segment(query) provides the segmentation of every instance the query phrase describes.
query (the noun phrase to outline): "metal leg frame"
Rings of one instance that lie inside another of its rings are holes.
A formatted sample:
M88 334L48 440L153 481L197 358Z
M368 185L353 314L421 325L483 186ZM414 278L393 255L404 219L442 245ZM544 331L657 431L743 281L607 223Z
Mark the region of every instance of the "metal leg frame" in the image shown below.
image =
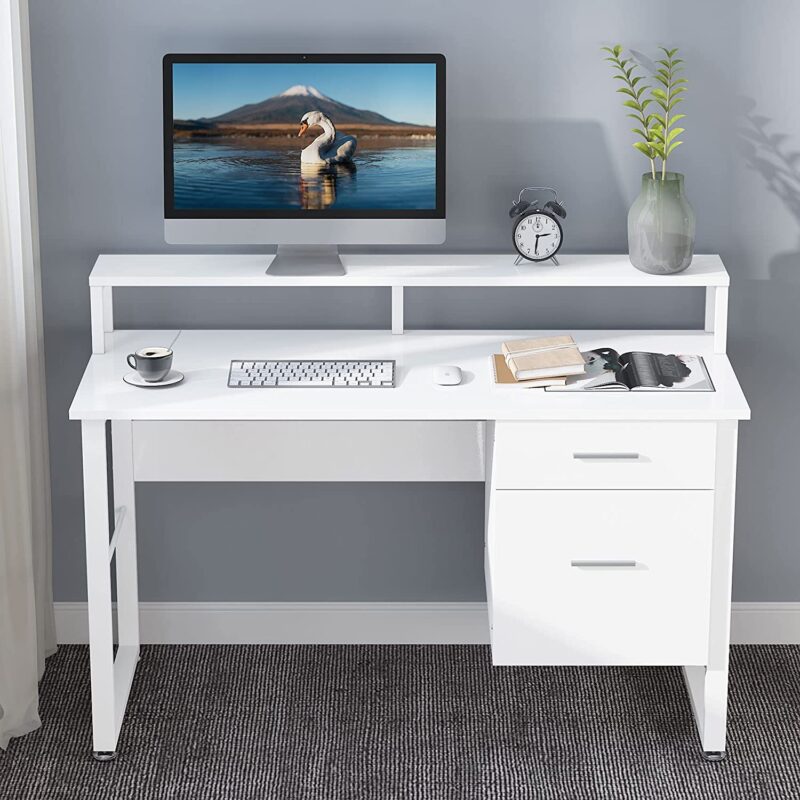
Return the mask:
M97 761L108 761L115 758L118 738L139 654L138 598L135 511L131 427L130 421L112 422L113 478L115 501L115 531L109 532L109 510L107 442L105 422L91 420L82 422L84 496L93 735L93 754ZM111 586L111 561L116 554L118 636L118 648L115 656Z
M726 739L732 572L734 504L738 424L734 422L722 422L717 425L717 474L715 484L714 517L708 663L704 666L684 666L683 671L700 739L704 757L709 761L722 761L726 755Z

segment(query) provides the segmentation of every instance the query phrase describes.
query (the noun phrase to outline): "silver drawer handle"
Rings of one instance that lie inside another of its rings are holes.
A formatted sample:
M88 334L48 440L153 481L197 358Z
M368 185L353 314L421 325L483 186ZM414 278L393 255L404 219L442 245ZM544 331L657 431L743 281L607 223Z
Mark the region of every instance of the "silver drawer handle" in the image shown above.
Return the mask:
M615 452L599 453L577 452L573 454L573 458L577 460L638 460L640 457L639 453L631 452Z
M570 566L580 568L635 568L638 563L634 560L621 560L572 560Z

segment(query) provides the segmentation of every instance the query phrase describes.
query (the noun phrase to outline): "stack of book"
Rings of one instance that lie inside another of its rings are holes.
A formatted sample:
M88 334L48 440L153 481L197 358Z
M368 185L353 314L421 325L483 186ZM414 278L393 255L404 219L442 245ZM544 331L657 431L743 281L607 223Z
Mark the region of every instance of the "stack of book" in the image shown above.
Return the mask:
M532 388L565 385L568 377L583 374L585 369L585 360L571 335L557 336L507 341L502 343L501 353L492 356L495 385L507 387Z

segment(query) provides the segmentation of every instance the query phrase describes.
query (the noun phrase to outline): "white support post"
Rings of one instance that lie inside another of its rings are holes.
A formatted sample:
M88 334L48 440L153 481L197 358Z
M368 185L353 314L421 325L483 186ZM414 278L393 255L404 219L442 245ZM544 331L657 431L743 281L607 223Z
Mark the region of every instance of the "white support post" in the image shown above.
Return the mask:
M103 329L106 334L114 330L113 309L113 288L110 286L103 286Z
M116 516L120 528L116 533L116 572L118 639L120 648L129 647L135 650L134 655L138 656L139 644L138 584L137 569L135 489L133 466L132 425L130 420L112 421L112 457L114 502L118 512Z
M398 286L391 286L391 302L392 334L403 334L404 330L404 288L402 285Z
M88 618L89 628L93 745L95 753L109 755L115 751L118 731L116 725L114 679L113 626L109 545L107 462L105 420L82 421L83 476L87 577Z
M704 666L684 667L684 674L704 754L713 761L724 757L726 742L727 707L734 521L738 423L734 421L725 421L717 424L716 471L714 495L714 517L713 530L708 663Z
M725 353L727 344L728 291L728 287L710 286L706 288L705 309L705 331L714 333L714 353Z
M713 332L714 328L714 316L715 288L717 287L708 286L705 290L705 319L704 328L706 332Z
M113 331L113 291L111 286L91 286L90 291L90 310L92 345L92 352L98 354L105 352L105 333Z

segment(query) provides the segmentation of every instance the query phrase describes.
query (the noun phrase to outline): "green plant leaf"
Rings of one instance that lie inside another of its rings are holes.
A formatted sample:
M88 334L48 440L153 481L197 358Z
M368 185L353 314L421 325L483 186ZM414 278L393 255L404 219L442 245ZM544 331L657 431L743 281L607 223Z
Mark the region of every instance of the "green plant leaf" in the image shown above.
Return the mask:
M633 147L642 153L651 160L654 156L653 150L647 143L641 142L634 142Z
M660 125L663 128L666 124L664 115L659 114L655 112L648 115L648 125L652 119L655 119Z
M665 88L669 88L669 80L659 75L655 75L655 80L662 84Z
M625 94L635 99L638 99L635 93L627 86L624 86L617 89L616 92Z
M683 97L675 97L670 101L668 110L670 111L678 104L683 101Z
M642 137L645 141L649 140L649 136L648 136L647 132L640 128L634 128L630 131Z
M652 91L652 95L656 98L666 101L668 98L667 93L663 90L655 87Z
M669 144L679 135L684 132L684 128L678 127L670 130L666 137L666 143Z
M686 115L684 114L677 114L670 117L670 123L673 124L677 123L680 120L686 117Z
M672 143L670 145L667 151L667 155L668 155L675 149L679 146L683 144L683 142L679 140Z
M617 56L622 52L622 47L620 44L616 44L613 49L614 55Z
M637 110L641 110L641 105L637 101L633 100L627 100L622 104L626 107L632 108Z

